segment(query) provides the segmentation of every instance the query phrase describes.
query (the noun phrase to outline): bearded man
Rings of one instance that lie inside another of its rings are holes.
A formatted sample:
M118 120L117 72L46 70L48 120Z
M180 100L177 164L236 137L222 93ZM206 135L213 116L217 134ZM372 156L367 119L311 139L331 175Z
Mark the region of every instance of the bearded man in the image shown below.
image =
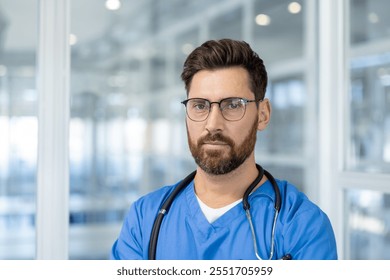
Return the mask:
M331 224L326 214L293 185L286 181L276 180L255 161L255 148L257 132L265 130L270 121L271 111L270 101L265 96L267 84L267 74L263 61L246 42L227 39L207 41L193 51L186 59L181 76L187 93L187 99L183 101L186 111L186 124L189 148L198 168L182 181L159 189L142 197L134 203L126 217L119 236L112 248L111 255L112 259L310 259L337 259L336 242Z

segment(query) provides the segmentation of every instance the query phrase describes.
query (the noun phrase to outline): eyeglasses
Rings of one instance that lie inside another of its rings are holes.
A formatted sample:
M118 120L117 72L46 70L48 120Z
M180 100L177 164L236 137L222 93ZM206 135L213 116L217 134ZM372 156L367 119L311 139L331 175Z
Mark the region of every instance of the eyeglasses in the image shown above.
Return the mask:
M237 121L242 119L245 114L246 108L247 103L254 102L258 102L262 100L249 100L244 98L234 97L223 99L218 102L210 102L209 100L201 98L191 98L180 102L185 105L186 109L187 115L190 119L194 121L199 122L203 121L207 119L211 110L211 105L215 103L219 105L222 115L227 121Z

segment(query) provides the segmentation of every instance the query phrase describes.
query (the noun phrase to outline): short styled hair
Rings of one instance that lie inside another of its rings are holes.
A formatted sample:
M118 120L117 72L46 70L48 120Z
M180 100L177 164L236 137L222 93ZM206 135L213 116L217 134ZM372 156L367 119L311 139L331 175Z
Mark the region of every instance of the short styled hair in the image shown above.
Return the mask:
M249 44L243 41L239 41L230 39L222 39L220 40L210 40L203 43L203 44L192 51L184 62L183 70L181 77L185 84L185 88L188 94L191 84L193 76L199 71L204 70L214 70L238 66L238 67L242 67L248 71L250 83L250 87L255 96L255 100L263 100L265 95L267 84L267 73L263 61L256 52L253 51Z

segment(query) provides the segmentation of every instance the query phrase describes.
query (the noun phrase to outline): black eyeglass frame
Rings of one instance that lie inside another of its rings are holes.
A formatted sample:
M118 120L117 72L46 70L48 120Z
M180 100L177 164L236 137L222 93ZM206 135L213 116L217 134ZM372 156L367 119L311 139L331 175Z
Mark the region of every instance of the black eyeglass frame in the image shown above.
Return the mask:
M255 100L257 99L251 100L240 97L230 97L222 99L219 101L211 102L207 99L203 98L190 98L185 100L181 102L186 108L186 113L189 119L196 122L201 122L206 120L210 114L212 106L213 103L218 104L218 106L224 119L228 121L238 121L242 119L245 115L246 111L246 107L248 103L255 102L262 102L263 100L264 99ZM221 103L230 99L237 99L244 104L244 112L240 119L235 120L231 120L227 119L226 118L223 113L223 108L221 108ZM209 110L205 118L201 120L195 120L190 117L188 113L187 107L187 103L192 100L202 100L208 103L209 105Z

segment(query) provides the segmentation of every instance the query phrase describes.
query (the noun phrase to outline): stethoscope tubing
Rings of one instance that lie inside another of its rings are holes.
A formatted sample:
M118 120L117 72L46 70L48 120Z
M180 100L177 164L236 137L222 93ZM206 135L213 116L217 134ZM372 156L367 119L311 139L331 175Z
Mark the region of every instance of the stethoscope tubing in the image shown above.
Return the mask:
M151 234L148 253L148 256L150 260L155 260L158 237L162 221L165 215L169 210L173 202L173 201L176 197L194 178L196 174L196 170L192 172L179 183L179 184L173 191L169 196L160 209L156 218L154 222Z
M281 197L279 189L275 180L273 176L267 171L263 169L260 165L256 164L256 166L259 172L258 176L256 178L247 189L244 194L243 199L243 207L246 213L250 226L252 236L254 244L255 253L257 258L261 259L258 253L257 246L256 237L250 213L250 205L248 199L249 195L258 184L261 180L264 174L265 174L270 181L273 187L275 194L275 202L274 206L275 210L275 214L273 222L271 242L271 247L270 258L271 260L273 255L274 249L274 240L276 223L277 217L281 207ZM163 218L169 210L174 200L179 193L186 187L187 187L194 178L196 174L196 170L192 172L179 183L179 184L168 197L160 209L156 218L153 225L150 240L148 251L148 260L156 260L156 251L159 233Z

